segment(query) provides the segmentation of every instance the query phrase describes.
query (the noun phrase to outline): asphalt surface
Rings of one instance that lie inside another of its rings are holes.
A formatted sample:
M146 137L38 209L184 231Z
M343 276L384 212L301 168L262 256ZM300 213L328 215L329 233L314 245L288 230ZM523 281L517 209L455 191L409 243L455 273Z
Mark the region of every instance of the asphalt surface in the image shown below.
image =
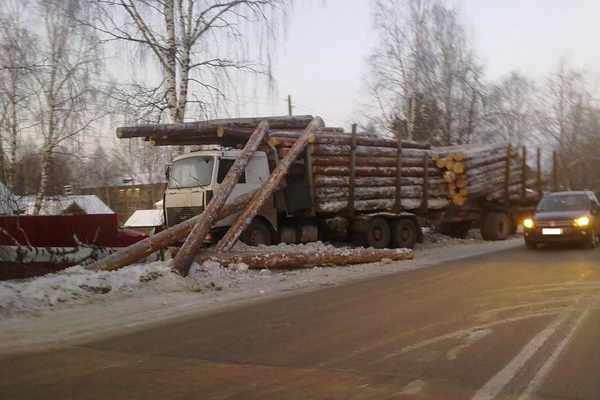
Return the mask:
M522 247L402 273L355 282L190 319L79 346L41 353L4 355L0 359L0 399L440 399L600 399L600 247L593 250L554 246L529 252Z

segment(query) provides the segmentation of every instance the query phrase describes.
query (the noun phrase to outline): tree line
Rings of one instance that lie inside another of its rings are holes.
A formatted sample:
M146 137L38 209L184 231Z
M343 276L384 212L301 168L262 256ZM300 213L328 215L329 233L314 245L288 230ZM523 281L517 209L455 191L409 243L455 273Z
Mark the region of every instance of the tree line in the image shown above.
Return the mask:
M116 0L6 0L0 4L0 179L10 191L23 195L35 195L35 212L39 212L43 196L61 194L65 185L100 186L119 184L115 177L147 174L152 182L158 180L172 154L136 141L125 141L113 150L99 145L115 124L138 124L215 118L224 107L236 107L227 93L235 93L252 81L268 87L274 82L270 62L292 6L292 0ZM534 144L560 153L564 187L600 189L600 180L595 172L600 166L600 112L590 76L562 61L548 78L536 81L518 72L507 72L506 77L496 82L486 81L484 71L458 9L447 8L440 0L371 0L373 25L380 38L369 59L369 69L364 78L368 99L362 110L366 128L440 145L510 141L515 146Z
M365 79L368 98L365 107L366 127L442 146L474 143L509 142L514 146L531 145L542 147L546 152L557 151L560 157L559 175L564 189L600 189L600 176L597 172L600 167L600 107L593 77L561 60L550 75L544 79L534 80L517 71L507 71L505 77L495 82L486 81L483 67L475 51L459 10L447 7L440 0L372 0L374 25L378 35L378 45L369 57L369 71Z

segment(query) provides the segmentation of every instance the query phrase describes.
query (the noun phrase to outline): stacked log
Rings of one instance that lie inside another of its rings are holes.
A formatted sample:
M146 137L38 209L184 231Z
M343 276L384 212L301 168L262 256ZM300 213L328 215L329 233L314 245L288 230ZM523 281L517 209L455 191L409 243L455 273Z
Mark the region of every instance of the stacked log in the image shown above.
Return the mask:
M518 201L526 202L538 200L539 194L526 188L536 187L536 181L528 176L528 169L524 157L526 153L523 148L523 155L508 144L490 144L486 145L471 145L444 147L437 147L430 150L436 166L442 173L443 180L446 184L447 197L455 205L463 205L469 200L477 201L481 200L505 202Z
M429 144L405 140L398 143L398 139L393 138L355 133L354 138L352 133L340 131L333 133L320 130L315 132L314 137L308 147L310 158L309 167L301 160L296 167L290 170L290 174L307 175L314 188L315 207L317 212L338 212L351 209L358 211L392 210L400 207L406 210L415 210L423 206L430 208L443 208L447 206L446 189L441 172L435 165L428 154ZM270 144L277 149L278 155L284 157L297 134L287 131L276 130L270 132ZM400 201L398 201L398 183L400 187ZM401 166L398 174L399 161Z

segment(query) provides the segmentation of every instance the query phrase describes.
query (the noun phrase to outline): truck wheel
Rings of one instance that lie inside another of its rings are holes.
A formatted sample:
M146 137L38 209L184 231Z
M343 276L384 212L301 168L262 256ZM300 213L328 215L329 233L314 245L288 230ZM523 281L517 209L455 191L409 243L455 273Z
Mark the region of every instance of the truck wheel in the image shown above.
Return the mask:
M388 247L390 243L390 228L386 220L382 218L373 218L368 224L364 232L356 232L353 237L355 244L365 247L382 248Z
M509 235L511 223L509 218L507 214L502 212L493 212L484 215L481 226L481 232L483 239L488 240L505 240Z
M254 219L241 235L240 240L245 243L251 246L267 245L267 246L272 244L271 232L265 222L259 219Z
M393 221L391 227L391 241L392 247L397 248L408 248L412 249L417 241L417 226L414 221L410 219L402 218Z

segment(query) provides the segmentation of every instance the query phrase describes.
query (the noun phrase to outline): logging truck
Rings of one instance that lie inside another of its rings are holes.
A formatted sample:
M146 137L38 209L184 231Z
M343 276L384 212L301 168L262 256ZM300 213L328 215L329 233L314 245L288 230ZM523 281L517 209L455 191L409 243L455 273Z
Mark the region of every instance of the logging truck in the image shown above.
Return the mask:
M290 171L286 176L283 188L277 191L266 201L239 239L251 245L282 243L305 243L320 240L340 240L351 239L358 244L377 248L392 247L412 247L422 236L417 217L414 213L385 211L352 213L340 209L332 202L319 204L315 200L315 190L303 174ZM164 199L165 219L168 226L173 226L203 212L231 166L240 154L240 150L203 150L176 157L169 171L168 187ZM260 187L270 176L273 163L265 152L257 151L251 159L230 195L231 200ZM220 239L238 215L232 215L220 221L213 227L207 241L216 241Z
M444 234L463 238L469 228L479 227L485 240L503 240L515 229L519 220L533 209L541 194L541 177L539 155L537 178L525 161L526 154L507 145L456 146L445 148L433 148L427 144L381 136L373 133L345 132L343 128L326 127L322 124L309 127L316 120L311 116L245 118L118 128L118 138L141 137L152 145L217 145L216 149L203 149L176 157L168 171L168 186L164 199L165 221L169 228L202 213L214 197L221 199L220 192L228 192L227 204L243 195L258 190L277 173L280 177L245 221L237 226L245 227L239 239L249 244L304 243L319 240L353 241L357 245L379 248L392 247L411 247L422 239L421 224L440 226ZM240 217L236 213L214 221L207 241L229 240L227 230ZM261 122L268 123L267 133L260 140L261 145L250 153L246 149ZM235 162L241 158L249 158L237 174L237 182L224 183Z

